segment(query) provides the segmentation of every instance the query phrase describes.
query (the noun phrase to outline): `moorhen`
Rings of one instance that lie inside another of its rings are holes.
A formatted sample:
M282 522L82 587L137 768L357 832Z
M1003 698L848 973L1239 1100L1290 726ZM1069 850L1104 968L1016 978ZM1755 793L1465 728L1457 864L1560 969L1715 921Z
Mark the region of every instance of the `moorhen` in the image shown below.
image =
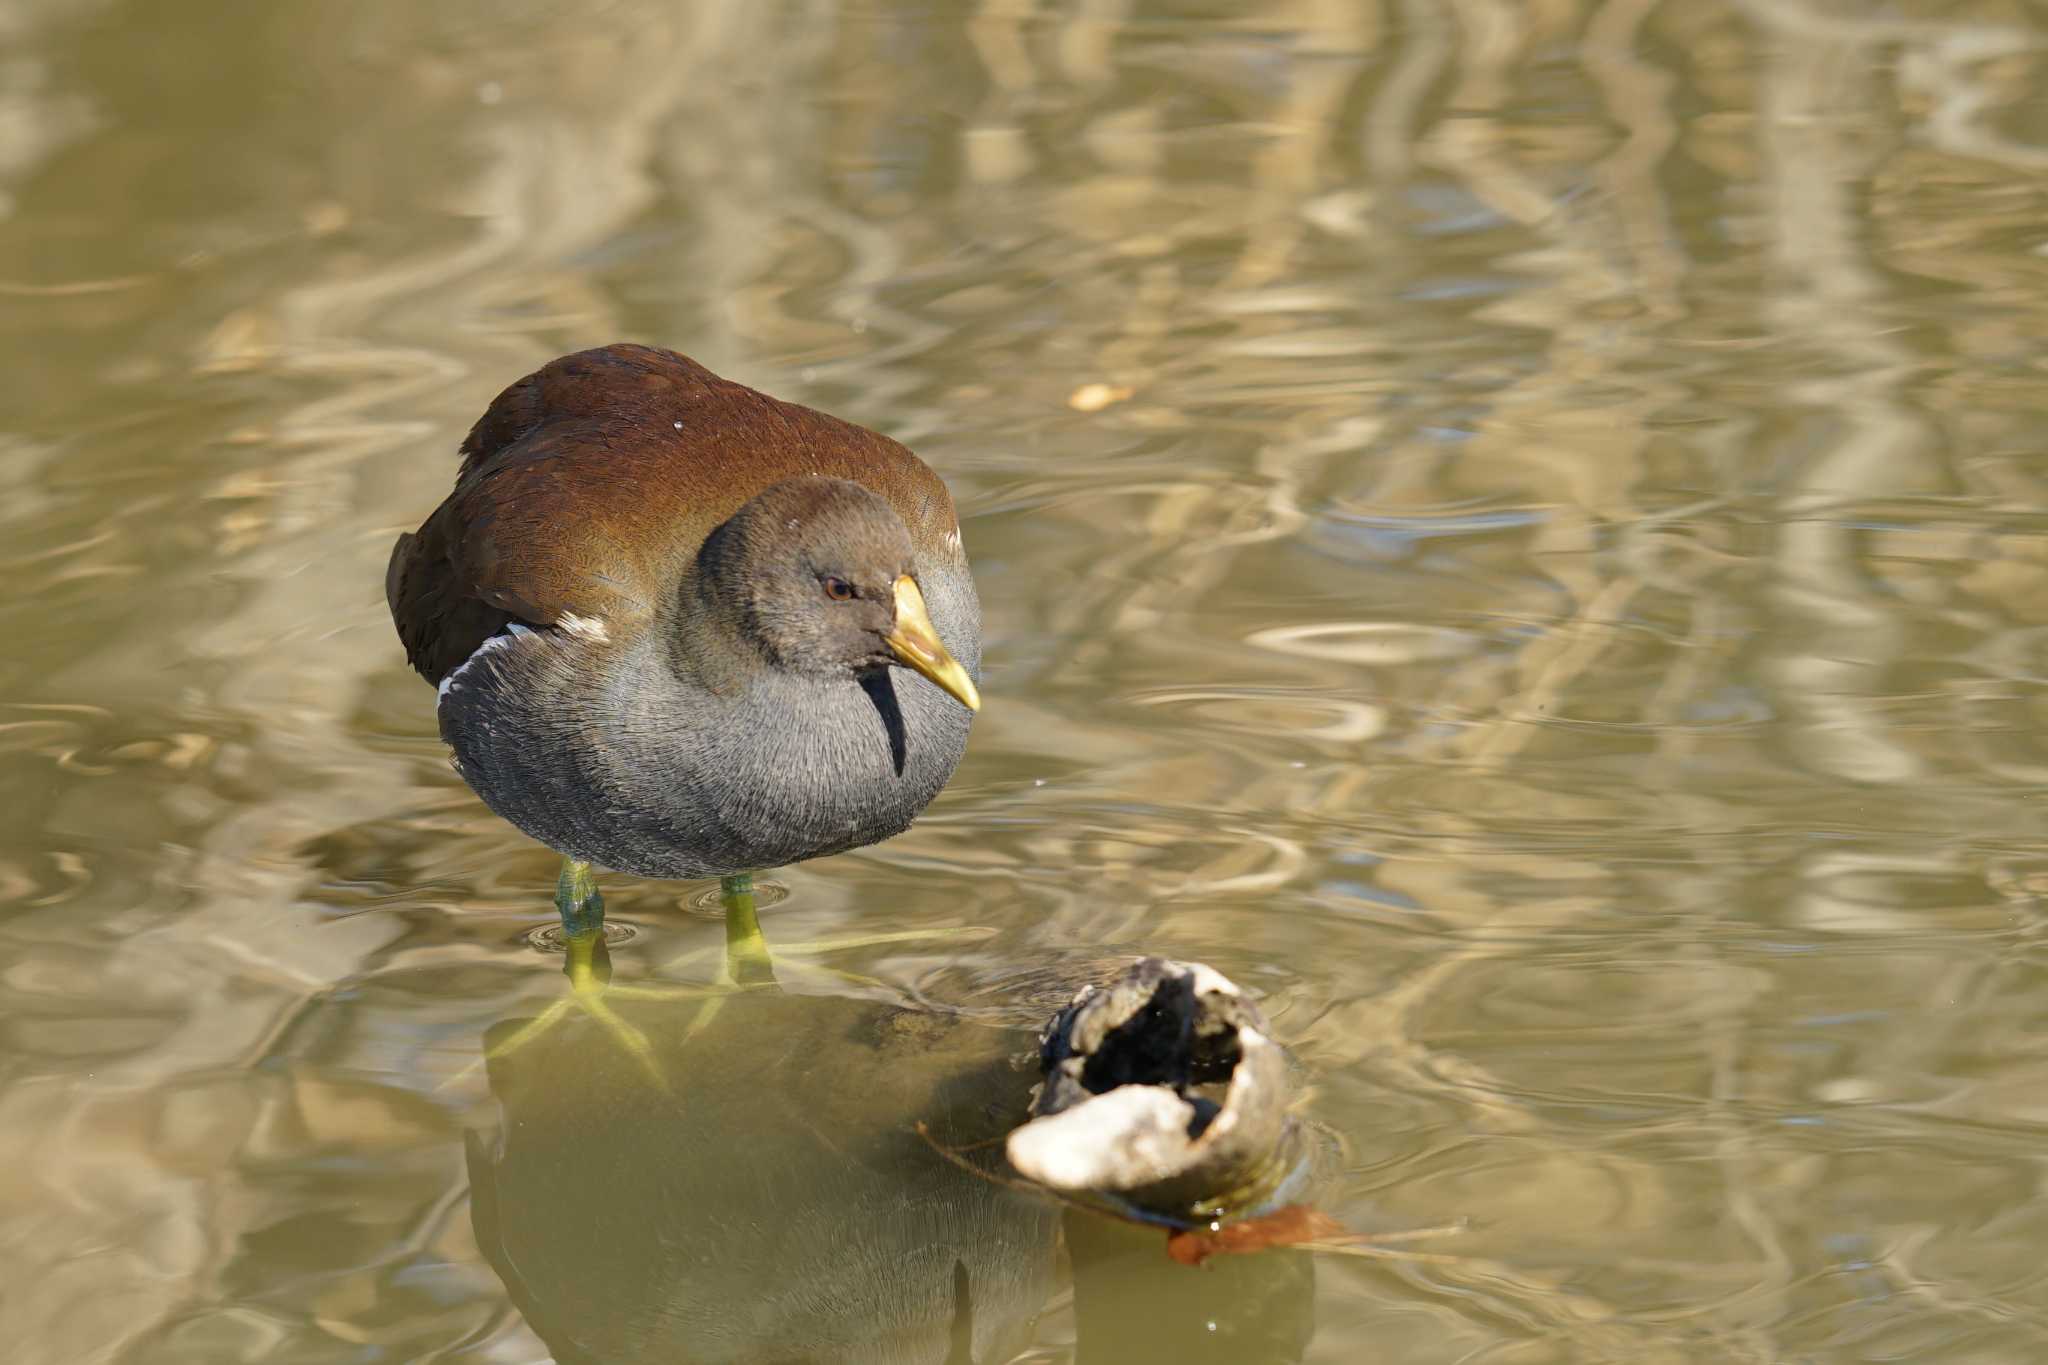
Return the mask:
M399 536L387 567L386 597L411 665L438 689L438 725L462 777L496 813L564 857L556 903L571 938L594 935L603 915L591 865L657 878L723 877L727 895L748 890L751 872L874 843L906 829L952 775L979 703L980 609L950 494L936 474L902 445L874 432L725 379L673 351L622 344L566 355L504 389L466 437L454 490L416 533Z

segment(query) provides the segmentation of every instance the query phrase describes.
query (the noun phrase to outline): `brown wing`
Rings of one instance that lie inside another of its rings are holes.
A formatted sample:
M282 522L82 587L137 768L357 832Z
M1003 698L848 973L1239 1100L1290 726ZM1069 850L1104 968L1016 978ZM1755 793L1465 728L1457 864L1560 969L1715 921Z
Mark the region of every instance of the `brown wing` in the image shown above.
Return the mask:
M876 433L720 378L680 354L637 345L615 345L562 357L501 392L464 441L456 488L416 534L400 536L386 572L387 599L411 664L436 684L511 620L554 626L573 613L618 641L647 626L663 593L673 591L707 534L764 487L807 473L853 479L883 495L903 518L920 554L963 563L952 499L938 477L904 447Z

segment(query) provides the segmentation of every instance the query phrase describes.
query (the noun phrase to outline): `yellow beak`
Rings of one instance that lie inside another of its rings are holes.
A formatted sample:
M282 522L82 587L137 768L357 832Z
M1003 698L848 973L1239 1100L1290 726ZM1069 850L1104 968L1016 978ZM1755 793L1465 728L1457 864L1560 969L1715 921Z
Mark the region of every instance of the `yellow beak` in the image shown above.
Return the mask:
M950 655L941 642L929 617L922 594L915 581L907 573L894 582L894 596L896 619L895 629L885 637L885 642L898 659L943 689L972 711L981 709L978 690L964 667Z

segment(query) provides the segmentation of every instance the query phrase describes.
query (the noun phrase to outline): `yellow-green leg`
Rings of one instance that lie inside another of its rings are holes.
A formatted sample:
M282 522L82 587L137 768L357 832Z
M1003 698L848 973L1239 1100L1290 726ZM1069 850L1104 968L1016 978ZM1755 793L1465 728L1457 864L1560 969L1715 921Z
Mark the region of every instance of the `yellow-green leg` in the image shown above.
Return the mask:
M564 857L558 878L555 902L564 927L565 960L563 969L577 995L600 995L611 979L611 967L603 923L603 900L589 863Z
M776 985L773 963L759 925L752 873L739 873L720 878L721 903L724 911L725 943L720 983L728 993L741 989ZM721 994L705 1000L683 1035L685 1044L696 1038L721 1013L727 995Z
M725 974L736 985L769 984L775 981L772 961L759 925L752 873L741 873L721 878L721 899L725 914Z
M562 920L565 936L571 940L588 935L601 935L603 923L603 899L589 863L565 857L559 873L556 894L556 905Z
M491 1049L492 1058L505 1057L555 1026L573 1011L587 1016L645 1068L651 1079L664 1090L669 1089L646 1035L612 1010L605 999L676 1002L694 999L703 1002L682 1039L686 1044L717 1017L729 996L748 989L775 988L777 967L761 931L752 873L722 877L720 887L726 926L718 980L705 986L614 984L603 922L603 903L590 865L565 857L557 884L556 903L564 927L565 971L572 991ZM986 937L993 930L964 927L950 930L884 932L781 945L781 952L789 969L826 975L866 989L884 989L883 983L806 960L819 955L882 943ZM709 946L684 952L658 970L667 972L720 949Z
M490 1049L492 1058L504 1058L557 1025L571 1012L583 1013L640 1063L657 1086L666 1091L669 1087L645 1034L610 1008L605 997L658 1001L701 1000L705 1005L690 1030L692 1035L715 1016L725 999L737 989L775 985L772 964L759 925L750 874L722 878L721 890L726 912L725 980L705 987L615 984L603 922L603 901L589 863L565 858L558 878L555 902L564 927L565 971L572 991Z

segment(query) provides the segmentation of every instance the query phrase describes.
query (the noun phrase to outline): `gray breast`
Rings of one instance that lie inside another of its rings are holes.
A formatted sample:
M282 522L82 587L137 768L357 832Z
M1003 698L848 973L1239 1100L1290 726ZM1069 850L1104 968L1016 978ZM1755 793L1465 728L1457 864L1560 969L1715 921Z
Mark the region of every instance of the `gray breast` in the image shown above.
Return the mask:
M764 668L733 696L717 697L675 671L656 635L598 657L590 641L560 629L536 629L494 637L444 683L439 708L441 730L466 781L494 811L535 839L567 855L649 878L695 878L766 869L878 842L905 829L948 781L964 750L972 715L937 687L909 670L892 668L866 679L817 680ZM980 620L970 579L920 570L930 613L947 648L979 679Z

